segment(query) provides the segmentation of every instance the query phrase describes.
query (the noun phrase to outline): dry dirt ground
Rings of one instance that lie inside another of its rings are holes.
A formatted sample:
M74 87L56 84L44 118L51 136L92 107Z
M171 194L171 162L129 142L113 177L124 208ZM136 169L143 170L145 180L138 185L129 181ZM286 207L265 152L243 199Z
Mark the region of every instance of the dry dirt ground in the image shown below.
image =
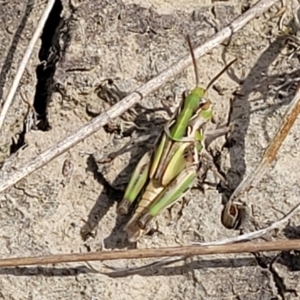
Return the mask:
M36 46L7 117L0 139L0 173L11 172L42 151L53 145L189 52L184 36L189 33L194 45L198 45L256 2L235 0L222 2L203 1L125 0L101 1L57 0L41 39ZM169 213L163 213L154 226L153 232L135 245L129 245L120 227L124 221L116 217L116 206L121 197L135 162L145 150L145 144L138 143L110 163L97 164L97 160L119 149L134 137L159 134L166 116L164 112L151 108L161 108L160 100L194 87L194 70L190 67L142 101L144 108L137 107L111 123L47 165L21 181L0 196L0 257L11 257L118 249L169 246L187 244L194 240L212 241L239 234L223 227L220 220L222 194L214 188L202 193L196 188L188 195L182 210L182 202L176 204ZM242 299L297 299L300 293L298 252L281 253L275 261L276 253L261 254L258 258L250 254L193 258L174 265L138 272L132 275L114 278L94 272L86 263L79 263L6 269L0 269L0 299ZM299 77L299 57L297 40L288 39L280 30L278 12L282 6L278 5L252 22L234 36L228 46L221 45L197 61L203 87L231 58L238 57L239 61L217 83L222 95L212 88L209 92L218 122L236 121L235 131L228 140L221 138L212 145L214 153L219 153L220 166L232 189L255 168L264 150L272 138L295 91L295 83ZM252 205L257 223L262 227L280 218L299 201L300 188L299 183L300 148L299 137L300 124L298 120L278 153L274 166L257 186L243 200ZM1 51L0 100L6 96L21 58L45 6L45 1L0 1ZM27 104L21 98L20 93L27 94L39 115L38 130L27 131L25 123L30 121ZM299 237L299 217L294 217L286 228L270 239ZM286 33L295 31L295 20L288 0L288 10L281 29ZM153 261L149 260L109 261L108 266L123 268ZM105 270L102 263L92 262L94 269ZM102 81L110 78L117 87L108 82Z

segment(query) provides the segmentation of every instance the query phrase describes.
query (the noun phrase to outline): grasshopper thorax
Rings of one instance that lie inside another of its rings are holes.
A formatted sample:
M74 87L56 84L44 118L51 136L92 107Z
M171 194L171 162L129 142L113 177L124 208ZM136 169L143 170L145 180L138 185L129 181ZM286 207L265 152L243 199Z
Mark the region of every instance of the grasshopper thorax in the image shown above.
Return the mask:
M191 92L191 94L193 94L199 98L200 98L200 99L204 97L206 90L203 88L197 86L197 87L194 88Z
M196 113L196 115L199 115L201 111L202 113L204 118L210 119L212 111L212 104L210 100L207 100L203 97L205 97L206 90L205 89L200 87L195 87L191 92L190 97L192 103L193 101L194 105L194 109L195 107L194 113Z

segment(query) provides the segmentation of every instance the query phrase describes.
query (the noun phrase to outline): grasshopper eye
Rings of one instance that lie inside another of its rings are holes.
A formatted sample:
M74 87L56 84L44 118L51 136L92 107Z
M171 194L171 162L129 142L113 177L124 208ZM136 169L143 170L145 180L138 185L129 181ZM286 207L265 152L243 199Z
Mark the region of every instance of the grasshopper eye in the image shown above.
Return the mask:
M207 110L211 108L211 102L212 101L208 100L205 102L200 104L200 108L203 110Z

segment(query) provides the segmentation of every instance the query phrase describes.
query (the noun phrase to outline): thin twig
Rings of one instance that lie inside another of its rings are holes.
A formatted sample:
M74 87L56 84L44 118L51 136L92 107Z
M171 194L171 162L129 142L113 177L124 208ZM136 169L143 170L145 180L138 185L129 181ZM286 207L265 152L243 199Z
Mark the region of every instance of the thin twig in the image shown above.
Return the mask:
M280 241L275 241L259 243L251 242L225 245L209 246L189 246L171 247L140 249L136 249L113 251L106 251L82 253L61 254L53 255L30 257L0 259L0 267L14 267L28 265L40 265L88 261L103 261L108 260L131 259L152 258L166 256L170 257L179 255L184 257L200 255L227 254L266 251L284 251L300 249L300 240L278 240Z
M43 29L52 8L55 2L55 0L48 0L48 1L47 5L34 33L32 38L29 43L23 58L20 64L10 90L5 102L4 102L2 110L0 113L0 132L7 113L15 94L27 64L28 60L29 60L32 53L37 40L39 37Z
M275 136L266 150L260 163L254 171L242 181L231 196L229 200L232 203L236 198L240 197L245 192L247 192L259 182L262 177L271 165L275 158L277 153L283 142L287 136L290 130L297 118L300 112L300 84L297 89L296 93L287 110L280 126Z
M13 173L5 178L0 184L0 193L12 186L20 180L46 164L98 130L112 119L118 117L139 101L150 93L154 91L171 78L175 76L190 65L192 61L190 55L188 55L152 79L112 107L106 112L98 116L72 134L68 136L55 145L46 150ZM195 49L195 57L198 58L217 46L247 24L251 20L259 16L279 0L261 0L255 5L253 7L237 18L230 24L213 36L207 42Z

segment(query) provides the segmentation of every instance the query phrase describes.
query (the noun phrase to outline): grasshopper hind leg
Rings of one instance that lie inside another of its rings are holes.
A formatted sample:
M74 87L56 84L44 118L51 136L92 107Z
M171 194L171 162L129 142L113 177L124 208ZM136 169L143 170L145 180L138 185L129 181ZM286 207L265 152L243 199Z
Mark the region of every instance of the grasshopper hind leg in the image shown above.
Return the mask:
M117 208L117 212L119 215L123 215L127 214L130 206L135 202L144 186L147 181L150 167L152 151L145 153L140 160L133 173L131 177L125 192L123 200L120 202Z
M191 188L193 184L197 174L197 170L193 165L192 167L185 169L174 179L165 188L158 196L149 206L145 212L141 215L137 221L138 226L142 229L149 229L151 221L158 215L167 208L174 204L178 200L182 198Z

